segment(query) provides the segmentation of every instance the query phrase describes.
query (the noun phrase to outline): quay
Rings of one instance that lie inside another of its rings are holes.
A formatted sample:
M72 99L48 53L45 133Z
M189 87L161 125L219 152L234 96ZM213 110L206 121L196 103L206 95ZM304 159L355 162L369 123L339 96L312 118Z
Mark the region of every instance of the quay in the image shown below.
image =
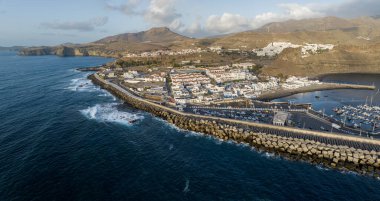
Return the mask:
M268 92L262 94L255 99L263 101L268 101L289 96L296 94L309 92L318 91L332 90L339 89L347 89L368 90L375 90L376 88L375 86L371 85L346 84L334 83L322 83L324 84L315 85L293 89L286 89L276 90Z
M98 66L100 67L87 67L79 68L75 69L78 71L85 72L96 72L101 70L102 68L102 66Z
M328 167L352 171L377 177L380 176L380 142L379 140L350 135L324 132L306 130L245 121L186 113L143 99L133 94L116 84L110 82L101 78L97 74L93 74L88 77L96 84L109 91L134 107L151 113L173 124L182 129L203 133L224 140L231 140L240 143L246 143L253 147L280 155L290 159L307 161L314 164L322 164Z
M226 110L243 111L268 111L277 112L281 111L288 112L306 112L309 110L305 109L300 109L290 108L291 109L284 108L258 108L254 107L250 108L245 108L227 107L210 107L196 106L192 106L191 109L204 109L221 110Z

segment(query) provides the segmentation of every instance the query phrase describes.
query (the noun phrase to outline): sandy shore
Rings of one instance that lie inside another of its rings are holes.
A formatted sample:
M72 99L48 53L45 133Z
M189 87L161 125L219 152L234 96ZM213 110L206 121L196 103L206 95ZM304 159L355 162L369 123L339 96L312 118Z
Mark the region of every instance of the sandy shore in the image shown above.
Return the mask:
M289 96L300 93L303 93L317 91L331 90L338 89L347 89L368 90L374 90L376 86L369 85L365 85L345 84L325 83L323 84L315 85L293 89L281 89L263 93L256 99L258 100L267 101L271 101L271 100Z

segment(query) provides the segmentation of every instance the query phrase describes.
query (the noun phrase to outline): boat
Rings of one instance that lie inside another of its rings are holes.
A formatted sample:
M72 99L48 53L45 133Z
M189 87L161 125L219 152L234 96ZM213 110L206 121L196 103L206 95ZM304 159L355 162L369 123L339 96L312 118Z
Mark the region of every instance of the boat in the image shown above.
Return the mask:
M315 96L315 98L319 99L321 97L319 96Z

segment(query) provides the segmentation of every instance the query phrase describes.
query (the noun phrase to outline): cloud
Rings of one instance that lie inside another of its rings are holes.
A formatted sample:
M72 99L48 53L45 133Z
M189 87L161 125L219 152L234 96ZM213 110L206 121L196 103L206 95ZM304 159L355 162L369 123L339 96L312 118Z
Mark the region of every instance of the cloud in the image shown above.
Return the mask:
M328 15L346 17L372 16L379 15L380 13L380 1L378 0L349 0L345 2L340 4L335 4L327 5L322 8L320 8L322 12L326 13Z
M143 17L146 22L153 26L165 26L171 28L169 29L178 30L184 26L181 20L182 15L177 11L175 6L178 0L148 0L148 4L147 8L141 8L141 4L145 1L141 0L128 0L125 4L117 5L113 5L109 3L106 4L106 8L117 11L121 12L128 16L139 16Z
M146 22L152 26L166 26L173 30L189 36L203 36L215 34L225 34L255 29L271 22L279 22L294 19L300 19L321 17L326 16L355 17L365 15L379 15L380 0L348 0L338 4L337 3L323 4L319 3L309 4L287 3L282 3L277 5L280 11L276 12L270 12L260 13L252 17L248 17L235 13L225 12L220 15L211 15L207 17L203 21L198 17L192 22L184 24L183 16L176 8L177 0L127 0L126 4L118 5L107 4L107 8L121 12L129 16L141 16Z
M209 16L206 22L205 27L206 31L213 33L226 33L240 31L248 29L251 27L251 20L244 17L238 14L224 13L224 14L220 16L214 15Z
M120 5L115 5L108 2L106 4L106 8L112 10L116 10L121 12L126 15L132 16L135 15L140 15L141 13L142 12L138 11L138 7L142 1L140 0L128 0L127 3Z
M94 18L86 21L68 22L58 22L60 21L53 22L49 22L41 23L41 26L48 29L65 30L87 31L92 31L96 29L98 27L104 26L108 21L108 17L97 17L99 18Z
M50 36L54 37L58 36L63 37L61 36L68 37L77 37L79 36L75 34L61 33L57 33L47 32L45 33L41 33L41 35L45 36L49 36L50 38Z
M175 7L176 0L151 0L148 8L145 12L144 15L144 19L148 22L156 26L167 26L172 29L177 30L183 26L183 25L180 18L183 16L179 13L178 13Z
M197 34L201 32L202 30L201 18L202 17L198 16L195 21L188 26L188 27L183 30L183 32L186 32L192 34Z
M278 6L283 9L283 13L278 13L268 12L259 14L252 18L247 18L238 14L225 13L221 16L213 15L209 16L205 24L205 30L211 33L222 33L220 34L229 33L243 31L257 28L267 23L275 21L282 21L292 19L300 19L307 18L320 17L324 15L323 13L315 11L308 7L297 4L279 4Z
M311 8L307 6L303 6L298 4L294 4L279 4L279 7L285 9L285 14L282 16L288 19L297 19L312 18L324 16L324 13L323 13L316 11L315 11Z

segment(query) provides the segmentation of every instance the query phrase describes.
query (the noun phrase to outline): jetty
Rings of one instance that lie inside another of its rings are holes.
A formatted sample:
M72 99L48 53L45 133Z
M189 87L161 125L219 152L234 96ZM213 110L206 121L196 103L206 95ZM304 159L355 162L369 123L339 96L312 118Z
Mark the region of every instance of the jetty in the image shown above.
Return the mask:
M77 71L86 72L96 72L102 70L102 66L98 66L100 67L90 67L76 68Z
M375 86L371 85L348 84L339 83L322 83L324 84L312 85L310 86L293 89L282 89L266 92L262 94L257 97L257 100L268 101L289 96L296 94L309 92L318 91L322 91L340 89L346 89L367 90L375 90L376 88Z
M202 133L213 136L222 140L231 140L240 143L246 143L253 147L280 155L286 158L307 161L316 164L322 164L325 166L345 170L353 171L378 177L380 174L380 140L356 136L334 133L314 131L245 121L209 116L200 115L182 112L169 107L152 102L135 95L126 89L116 84L100 78L96 73L88 77L96 84L104 88L134 107L151 113L183 129Z

